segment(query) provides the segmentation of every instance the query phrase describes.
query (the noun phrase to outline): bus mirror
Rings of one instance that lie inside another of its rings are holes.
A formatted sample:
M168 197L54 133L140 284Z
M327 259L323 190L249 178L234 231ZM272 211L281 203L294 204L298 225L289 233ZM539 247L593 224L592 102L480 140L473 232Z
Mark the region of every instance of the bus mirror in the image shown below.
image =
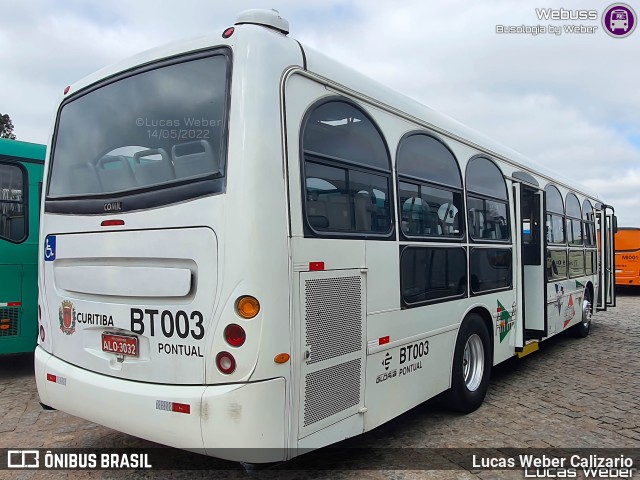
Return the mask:
M612 218L612 225L614 235L618 230L617 220L617 216L613 215Z

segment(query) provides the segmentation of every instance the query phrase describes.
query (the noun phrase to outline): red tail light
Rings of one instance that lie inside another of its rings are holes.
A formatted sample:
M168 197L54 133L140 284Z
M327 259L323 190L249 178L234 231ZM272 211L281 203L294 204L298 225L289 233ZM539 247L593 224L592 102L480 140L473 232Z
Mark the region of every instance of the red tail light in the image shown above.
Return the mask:
M101 222L101 226L122 226L125 224L123 220L118 219L115 219L111 220L105 220Z
M230 374L234 372L236 367L236 362L233 356L229 353L224 351L217 354L216 359L216 365L219 370L224 374Z
M234 324L230 324L225 328L224 333L224 337L228 344L234 347L238 347L242 346L245 342L246 338L246 334L244 330L240 325Z

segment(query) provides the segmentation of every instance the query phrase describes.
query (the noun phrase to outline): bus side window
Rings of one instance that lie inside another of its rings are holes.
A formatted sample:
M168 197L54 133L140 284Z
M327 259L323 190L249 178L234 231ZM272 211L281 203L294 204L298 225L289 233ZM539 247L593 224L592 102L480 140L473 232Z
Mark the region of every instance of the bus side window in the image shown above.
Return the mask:
M310 108L301 129L304 185L304 227L306 236L329 236L333 234L348 234L350 238L362 235L391 239L393 232L390 197L391 185L391 164L386 145L381 133L371 119L361 108L340 96L328 101L323 99Z
M0 163L0 239L4 239L18 243L26 239L26 223L25 212L26 212L24 195L25 187L25 176L22 169L15 165L4 164Z
M401 206L402 234L409 238L422 237L448 238L459 241L463 238L464 232L459 223L457 213L462 210L462 182L460 170L455 156L442 141L425 132L418 131L407 134L400 141L397 154L397 166L399 181L399 202Z

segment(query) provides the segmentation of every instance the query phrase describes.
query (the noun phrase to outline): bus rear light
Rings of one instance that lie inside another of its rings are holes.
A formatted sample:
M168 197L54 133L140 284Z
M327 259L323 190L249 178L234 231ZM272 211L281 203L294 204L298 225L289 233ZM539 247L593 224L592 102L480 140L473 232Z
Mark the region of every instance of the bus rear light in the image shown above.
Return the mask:
M258 314L260 309L260 305L257 299L251 296L242 296L237 300L236 305L236 310L238 314L243 318L248 319L254 318Z
M234 372L236 367L236 362L233 356L228 352L223 352L217 353L216 360L216 365L219 370L224 374L230 374Z
M123 220L115 219L113 220L105 220L101 222L101 226L105 227L112 226L122 226L125 224Z
M156 409L160 410L173 412L180 413L190 414L190 404L185 404L160 400L156 400Z
M38 306L38 320L41 320L41 307L39 303Z
M69 92L70 88L70 86L66 86L64 90L64 95L65 95Z
M226 29L225 29L222 34L222 38L228 39L234 32L234 27L230 27Z
M55 383L66 386L66 378L64 377L58 376L48 373L47 372L46 377L47 381L54 383Z
M39 331L41 341L44 342L45 340L45 331L42 325L41 324Z
M323 271L325 268L325 263L323 262L317 261L315 262L310 262L309 265L309 270L312 271Z
M246 338L246 334L244 330L240 325L234 324L229 324L224 330L224 337L228 344L234 347L238 347L242 346L245 342Z

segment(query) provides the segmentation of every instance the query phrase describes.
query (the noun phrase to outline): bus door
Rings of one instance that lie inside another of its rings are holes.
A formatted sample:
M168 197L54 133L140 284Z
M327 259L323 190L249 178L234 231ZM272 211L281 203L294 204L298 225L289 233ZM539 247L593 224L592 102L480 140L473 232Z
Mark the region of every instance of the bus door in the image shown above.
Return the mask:
M599 284L597 299L597 310L605 310L609 307L616 307L615 284L615 235L617 228L617 219L611 206L603 205L601 210L596 210L597 226L598 231L597 233L599 260L598 266Z
M527 340L539 340L547 336L548 332L546 305L545 250L546 237L543 233L545 203L544 191L521 183L513 183L515 201L517 254L518 258L516 275L518 310L521 314L521 327L517 330L516 341L516 348L522 348Z

